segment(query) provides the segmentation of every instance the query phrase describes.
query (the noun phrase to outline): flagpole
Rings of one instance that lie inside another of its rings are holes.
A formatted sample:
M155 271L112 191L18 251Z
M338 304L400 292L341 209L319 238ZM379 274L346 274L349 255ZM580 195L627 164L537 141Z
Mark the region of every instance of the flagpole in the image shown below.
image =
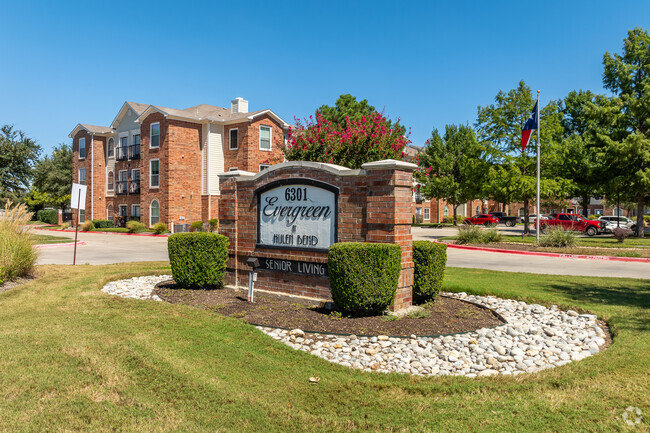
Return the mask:
M536 195L537 207L536 212L537 217L536 220L536 241L539 245L540 237L541 222L540 203L540 140L540 129L541 125L540 110L539 100L540 96L540 90L537 90L537 132L537 184Z

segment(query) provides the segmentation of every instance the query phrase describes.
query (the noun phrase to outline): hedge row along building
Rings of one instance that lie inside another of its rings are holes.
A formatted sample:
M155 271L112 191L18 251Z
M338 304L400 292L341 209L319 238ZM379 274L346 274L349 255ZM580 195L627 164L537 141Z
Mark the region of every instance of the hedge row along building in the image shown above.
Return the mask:
M132 102L125 102L110 126L78 124L69 135L73 140L73 182L88 185L86 209L80 217L81 222L87 219L108 219L120 224L132 219L141 221L148 227L160 221L168 225L185 225L195 221L206 221L219 216L219 173L237 170L256 173L284 159L278 144L285 140L289 124L269 109L248 112L248 102L241 97L231 101L230 109L204 104L184 109L178 109Z

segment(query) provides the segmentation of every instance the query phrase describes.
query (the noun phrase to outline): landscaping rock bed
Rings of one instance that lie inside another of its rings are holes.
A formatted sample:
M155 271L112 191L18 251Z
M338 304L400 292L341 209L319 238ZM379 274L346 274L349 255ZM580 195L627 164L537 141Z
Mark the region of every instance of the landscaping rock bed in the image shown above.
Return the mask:
M326 333L306 332L300 329L283 329L266 326L257 326L261 331L297 350L305 351L337 364L367 371L394 372L421 375L462 375L468 377L531 373L577 361L598 353L612 343L606 325L593 315L561 310L556 306L549 307L490 296L476 296L463 293L444 293L444 297L462 302L466 301L482 305L502 317L507 323L491 328L483 327L477 330L454 335L427 337L414 334L407 337L393 337L383 334L372 336L350 335L335 335ZM102 290L108 293L131 298L161 300L160 293L171 290L161 287L156 290L155 285L161 282L170 280L171 276L162 275L154 277L140 277L107 284ZM241 298L245 297L245 292L239 292ZM302 302L300 309L308 309Z

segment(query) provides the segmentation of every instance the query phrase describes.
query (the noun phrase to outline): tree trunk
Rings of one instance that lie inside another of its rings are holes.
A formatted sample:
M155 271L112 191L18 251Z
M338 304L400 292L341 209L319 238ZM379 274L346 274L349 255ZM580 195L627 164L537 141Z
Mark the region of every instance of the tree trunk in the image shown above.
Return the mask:
M582 206L583 210L582 213L585 218L589 217L588 216L588 205L590 201L590 197L588 196L583 196L582 199Z
M643 238L644 236L644 210L645 198L643 194L638 196L637 204L637 208L636 237Z
M453 225L456 226L457 226L457 219L456 217L457 213L457 209L458 205L452 205L453 210L452 214L453 220Z
M530 199L526 198L523 200L524 212L524 234L530 234L529 221L529 200Z

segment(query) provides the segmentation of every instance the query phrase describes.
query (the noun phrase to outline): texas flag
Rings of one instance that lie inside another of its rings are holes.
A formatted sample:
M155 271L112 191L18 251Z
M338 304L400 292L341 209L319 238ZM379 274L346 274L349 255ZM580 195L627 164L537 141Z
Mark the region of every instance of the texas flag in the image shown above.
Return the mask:
M538 129L538 103L537 101L534 107L522 130L522 137L521 142L522 148L522 152L524 151L529 142L532 131Z

